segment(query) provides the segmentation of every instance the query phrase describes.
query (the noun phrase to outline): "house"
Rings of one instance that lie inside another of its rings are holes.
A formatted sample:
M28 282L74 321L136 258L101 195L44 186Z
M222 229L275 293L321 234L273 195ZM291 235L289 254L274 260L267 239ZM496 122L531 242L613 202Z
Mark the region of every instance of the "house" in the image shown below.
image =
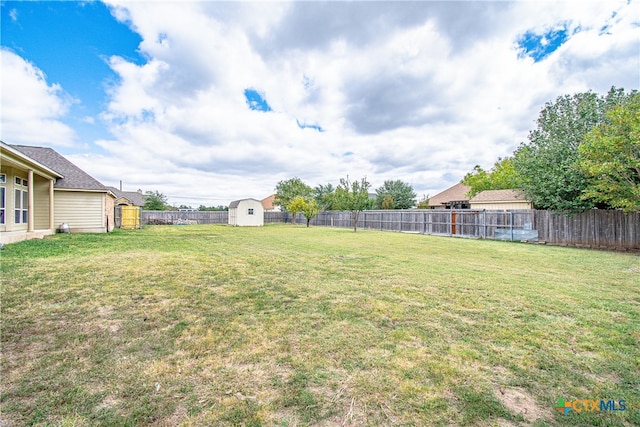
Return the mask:
M526 198L522 190L509 189L503 190L489 190L483 191L477 194L470 200L471 209L500 210L532 209L532 203L528 200Z
M262 203L265 212L280 212L281 208L278 206L274 205L275 198L275 194L273 194L261 200L261 205Z
M258 200L249 198L247 199L237 200L230 203L228 217L228 224L235 226L264 226L264 209L262 203Z
M428 209L463 209L470 208L469 199L466 194L470 191L470 187L461 183L455 185L435 195L428 200Z
M40 238L55 233L62 223L67 224L71 232L110 232L114 226L114 203L115 195L104 186L51 148L11 145L0 141L0 243L10 243L33 238Z
M114 194L116 198L115 201L115 206L136 206L143 207L145 202L145 197L142 192L142 189L135 192L127 191L123 191L115 187L107 186L106 188Z

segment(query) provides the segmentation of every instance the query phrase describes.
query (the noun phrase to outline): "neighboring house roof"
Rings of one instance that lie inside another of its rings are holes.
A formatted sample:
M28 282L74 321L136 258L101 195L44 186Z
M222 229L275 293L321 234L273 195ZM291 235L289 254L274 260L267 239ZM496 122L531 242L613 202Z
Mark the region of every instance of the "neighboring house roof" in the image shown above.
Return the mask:
M465 195L470 191L470 187L461 183L459 183L437 194L429 199L429 206L443 206L450 202L455 201L467 201L470 199Z
M105 187L111 191L111 192L115 194L116 198L125 198L129 200L133 206L144 206L145 200L145 196L139 191L132 192L130 191L122 191L116 188L111 186Z
M273 194L261 200L262 205L265 210L273 210L274 208L275 194Z
M16 145L10 145L10 146L31 158L53 170L63 176L63 178L57 179L53 188L62 189L73 189L102 191L107 192L108 190L105 186L82 170L51 148Z
M506 189L502 190L486 190L479 193L474 196L469 202L476 203L484 203L507 202L528 202L522 190L510 189Z
M241 202L245 201L252 200L261 204L261 201L251 198L245 198L247 199L242 199L230 202L229 209L237 208Z

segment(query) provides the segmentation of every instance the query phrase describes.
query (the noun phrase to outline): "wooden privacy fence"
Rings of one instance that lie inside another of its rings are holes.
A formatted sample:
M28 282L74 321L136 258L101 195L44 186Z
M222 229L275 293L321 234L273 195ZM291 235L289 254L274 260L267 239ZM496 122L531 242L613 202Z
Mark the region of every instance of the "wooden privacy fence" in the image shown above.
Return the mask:
M569 216L541 210L535 210L534 228L538 231L539 241L553 244L606 249L627 249L636 250L640 249L640 212L626 214L618 210L599 210L595 209Z
M358 223L358 228L388 231L393 231L475 238L482 238L504 240L520 240L537 241L537 232L532 229L533 219L533 210L515 211L453 210L378 210L376 211L364 211L359 214ZM311 224L316 225L353 228L352 218L350 212L329 211L319 212L317 217L312 220Z
M144 210L142 216L144 224L165 225L203 224L228 224L228 211L158 211Z
M462 210L381 210L360 212L357 228L474 238L521 241L538 241L543 243L609 249L640 250L640 213L625 214L621 211L605 210L594 210L569 216L538 210L491 211L466 209ZM190 212L168 211L142 211L142 224L228 224L228 211L198 211ZM332 211L322 211L311 221L311 225L349 228L353 228L350 212ZM291 223L294 216L285 212L264 212L264 223ZM298 224L306 224L306 219L301 214L295 217Z

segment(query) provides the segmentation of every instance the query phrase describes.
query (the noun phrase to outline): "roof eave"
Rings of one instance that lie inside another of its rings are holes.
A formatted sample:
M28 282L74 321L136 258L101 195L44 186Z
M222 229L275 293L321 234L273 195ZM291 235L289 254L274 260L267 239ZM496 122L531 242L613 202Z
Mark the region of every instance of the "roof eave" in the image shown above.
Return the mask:
M4 142L0 141L0 151L6 151L16 157L16 159L12 159L10 162L20 167L27 169L32 169L34 168L39 169L39 173L42 175L48 175L47 178L52 179L59 179L64 178L64 176L50 168L26 155L18 150L15 149Z

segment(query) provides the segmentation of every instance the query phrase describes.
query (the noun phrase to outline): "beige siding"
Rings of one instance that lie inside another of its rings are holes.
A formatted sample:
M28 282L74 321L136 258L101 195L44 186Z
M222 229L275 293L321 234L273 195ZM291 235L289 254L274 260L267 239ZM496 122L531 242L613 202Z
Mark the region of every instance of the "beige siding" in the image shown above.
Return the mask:
M49 229L49 189L50 181L36 175L34 178L34 229Z
M99 193L76 191L63 191L57 190L54 197L55 205L55 217L54 224L57 228L61 223L65 223L69 225L71 232L102 232L106 231L105 205L105 193Z
M477 203L471 202L471 209L499 210L510 210L527 209L531 209L531 203L523 201L524 202L497 202Z

